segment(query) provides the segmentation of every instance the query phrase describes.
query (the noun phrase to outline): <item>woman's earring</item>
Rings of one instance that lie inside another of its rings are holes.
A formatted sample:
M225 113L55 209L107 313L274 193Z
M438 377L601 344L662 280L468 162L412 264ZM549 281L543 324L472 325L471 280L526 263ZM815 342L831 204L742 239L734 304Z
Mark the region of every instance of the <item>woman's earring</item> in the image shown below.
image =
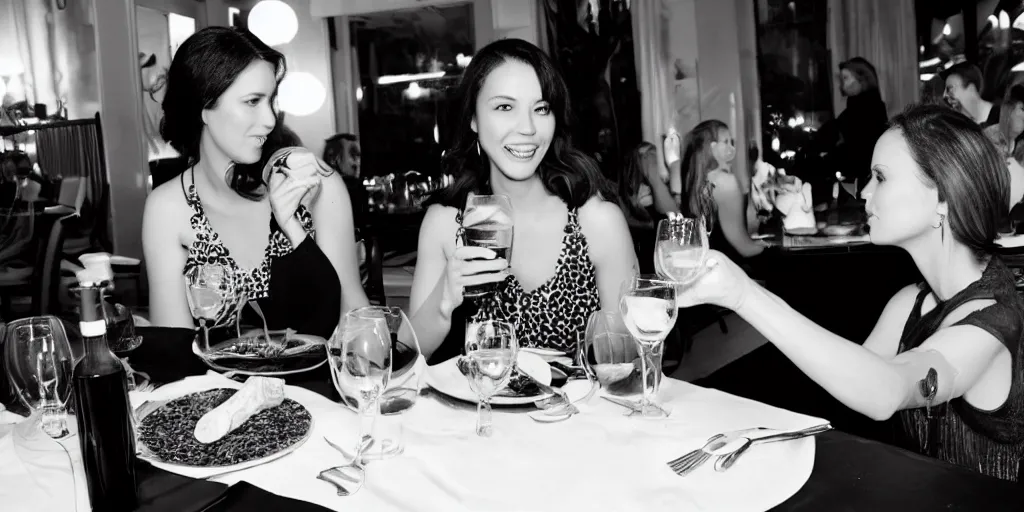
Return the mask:
M936 229L940 229L940 240L944 245L944 229L942 229L944 225L945 217L947 217L943 214L939 214L939 221L937 225L931 226Z
M479 141L480 140L476 141L476 150L478 157L481 155L481 149Z

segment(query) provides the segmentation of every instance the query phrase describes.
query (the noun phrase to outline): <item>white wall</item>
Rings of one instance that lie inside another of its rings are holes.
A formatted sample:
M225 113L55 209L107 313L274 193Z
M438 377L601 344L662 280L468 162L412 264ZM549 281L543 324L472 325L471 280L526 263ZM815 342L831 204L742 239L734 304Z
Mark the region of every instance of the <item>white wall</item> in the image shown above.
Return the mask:
M95 28L98 60L102 132L110 192L112 237L115 253L133 257L142 257L141 233L143 209L147 191L149 174L145 148L141 96L141 80L138 67L135 0L104 0L95 2Z

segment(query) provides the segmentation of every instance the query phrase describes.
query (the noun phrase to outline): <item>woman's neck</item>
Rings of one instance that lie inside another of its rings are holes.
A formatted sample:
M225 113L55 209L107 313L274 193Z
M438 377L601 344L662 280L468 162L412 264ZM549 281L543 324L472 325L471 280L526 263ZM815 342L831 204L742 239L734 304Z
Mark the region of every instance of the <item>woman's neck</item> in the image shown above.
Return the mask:
M538 174L534 175L528 179L521 181L510 180L497 169L492 167L490 174L491 189L493 194L508 196L515 211L528 212L542 211L545 203L549 201L553 195L544 186Z
M231 188L226 179L227 172L234 163L222 153L211 149L205 142L200 144L200 159L194 168L196 186L202 190L201 196L212 196L207 199L220 202L233 202L242 198Z
M951 233L946 235L947 241L944 245L939 239L940 235L937 229L934 234L929 234L926 239L921 240L904 247L911 256L919 270L938 300L943 301L948 300L981 277L988 262L979 262L971 249L960 243L953 241Z

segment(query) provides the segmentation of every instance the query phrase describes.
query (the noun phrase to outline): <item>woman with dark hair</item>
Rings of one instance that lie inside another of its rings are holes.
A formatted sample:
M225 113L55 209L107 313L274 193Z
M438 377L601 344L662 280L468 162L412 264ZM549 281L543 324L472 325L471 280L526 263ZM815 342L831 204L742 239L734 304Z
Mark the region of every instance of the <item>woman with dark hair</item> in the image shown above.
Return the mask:
M150 286L150 311L154 325L190 327L194 324L185 295L182 273L202 264L221 264L233 272L243 293L242 299L257 300L270 329L290 328L302 333L328 337L338 323L343 306L346 310L368 304L360 283L349 201L342 179L305 150L297 150L266 179L263 166L253 165L277 148L267 145L272 134L284 145L289 135L283 127L274 132L278 117L272 105L285 70L284 57L247 31L211 26L192 35L179 48L168 71L160 135L188 160L189 170L153 191L147 199L143 222L143 241Z
M872 160L873 177L864 190L872 243L900 247L909 253L925 281L902 289L890 300L863 346L847 341L815 324L758 285L719 252L710 254L706 273L680 296L681 306L707 302L735 310L813 380L847 406L880 422L898 413L911 449L1009 481L1019 479L1024 452L1024 304L1016 292L1013 274L994 252L997 229L1007 213L1009 186L1004 164L981 130L971 119L940 105L914 106L895 118L876 146Z
M726 253L735 259L750 258L761 254L768 245L750 238L750 233L755 226L748 225L758 221L752 205L747 202L737 179L731 171L731 165L736 153L731 132L726 124L717 120L707 120L697 125L686 137L682 159L682 172L684 183L683 193L679 210L685 215L696 218L704 217L709 229L711 247Z
M619 208L598 195L606 186L594 162L573 147L569 137L570 108L567 87L548 56L536 46L516 38L495 41L476 54L464 73L453 102L451 143L442 160L443 171L454 176L453 184L434 197L420 228L418 256L410 298L413 322L424 354L437 362L462 353L466 318L513 320L521 347L543 347L572 352L583 337L589 315L600 308L617 308L620 284L631 275L636 262L627 225ZM477 194L500 194L509 197L513 206L514 236L510 261L498 257L488 248L464 246L457 241L467 197ZM505 282L495 294L475 301L463 301L463 287L490 282Z
M649 142L643 142L627 154L621 175L618 181L618 194L620 205L630 225L647 226L673 212L678 212L678 208L665 182L661 179L658 167L658 155L657 148Z
M825 124L818 133L816 147L829 154L826 160L839 169L847 180L857 180L859 189L863 189L870 177L870 164L872 151L877 140L885 130L888 117L887 111L879 90L877 74L873 65L862 57L854 57L840 64L841 94L847 98L846 108L839 114L838 118Z

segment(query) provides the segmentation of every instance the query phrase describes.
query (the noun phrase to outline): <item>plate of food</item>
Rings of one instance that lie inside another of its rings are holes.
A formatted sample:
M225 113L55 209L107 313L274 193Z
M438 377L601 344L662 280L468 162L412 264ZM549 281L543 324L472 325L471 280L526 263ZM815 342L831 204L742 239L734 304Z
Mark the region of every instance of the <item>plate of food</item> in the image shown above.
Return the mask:
M530 378L531 377L542 384L550 386L552 378L551 368L541 357L528 351L520 350L508 384L491 398L491 405L530 405L536 401L550 397L552 393L542 393L539 388ZM428 368L426 378L427 384L439 392L457 399L474 403L478 401L477 394L471 390L466 374L468 367L463 356L458 356Z
M255 329L245 332L240 336L213 345L208 352L203 352L198 345L198 339L193 342L193 352L211 368L216 371L255 376L280 376L308 371L318 368L326 363L326 342L322 337L299 334L292 330L269 331L269 340L266 331Z
M257 465L288 454L302 445L309 437L313 427L313 418L306 408L294 400L285 397L284 380L265 377L250 377L241 389L217 388L191 393L173 399L142 404L136 411L137 450L140 458L153 462L198 469L215 469L226 472Z

